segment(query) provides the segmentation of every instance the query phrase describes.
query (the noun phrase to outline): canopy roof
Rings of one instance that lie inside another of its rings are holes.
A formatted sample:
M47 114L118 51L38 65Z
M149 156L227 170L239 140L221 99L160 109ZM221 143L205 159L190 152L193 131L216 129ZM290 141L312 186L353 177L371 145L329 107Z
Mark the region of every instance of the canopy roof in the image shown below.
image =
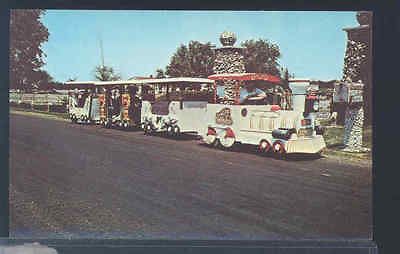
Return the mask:
M215 74L208 77L209 79L214 80L229 80L250 81L256 81L258 80L263 81L267 81L273 83L280 84L281 80L279 77L263 73L225 73L221 74Z
M213 81L209 79L203 78L180 77L179 77L175 78L166 78L152 79L154 78L146 79L132 79L128 80L108 81L97 81L94 83L96 86L119 85L133 85L152 84L163 84L174 83L178 85L182 84L183 85L186 83L213 83Z
M68 89L80 88L83 89L93 87L95 85L95 81L66 81L63 88Z

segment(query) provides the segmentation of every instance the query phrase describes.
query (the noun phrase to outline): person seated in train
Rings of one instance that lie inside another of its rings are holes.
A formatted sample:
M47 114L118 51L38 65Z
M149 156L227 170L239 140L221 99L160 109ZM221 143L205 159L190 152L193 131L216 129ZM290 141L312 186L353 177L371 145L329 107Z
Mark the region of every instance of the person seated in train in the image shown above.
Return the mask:
M240 90L240 104L242 104L246 102L248 100L255 100L259 101L260 100L265 100L263 99L267 98L267 94L262 90L258 88L257 88L255 84L250 82L241 87Z

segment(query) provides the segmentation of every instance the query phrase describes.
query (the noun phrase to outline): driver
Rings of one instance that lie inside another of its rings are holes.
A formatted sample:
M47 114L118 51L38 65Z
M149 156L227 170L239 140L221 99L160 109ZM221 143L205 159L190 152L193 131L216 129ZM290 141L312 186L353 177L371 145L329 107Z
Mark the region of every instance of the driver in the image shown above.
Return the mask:
M266 93L262 90L256 87L257 86L253 83L248 83L243 87L241 87L240 92L240 104L244 103L247 100L262 100L266 98L267 97Z

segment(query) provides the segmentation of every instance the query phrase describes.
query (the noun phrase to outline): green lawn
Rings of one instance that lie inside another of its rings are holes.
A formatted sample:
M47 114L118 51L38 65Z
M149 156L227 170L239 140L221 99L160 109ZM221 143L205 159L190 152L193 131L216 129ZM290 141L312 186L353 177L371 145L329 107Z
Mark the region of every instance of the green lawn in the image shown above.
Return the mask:
M37 110L33 110L29 108L24 108L20 107L10 106L10 111L13 110L17 111L30 112L38 113L47 115L56 116L65 119L69 119L69 117L67 113L54 112L50 112Z
M326 151L324 153L325 155L342 156L351 159L368 159L368 160L372 159L372 152L360 153L352 153L340 151L343 146L344 127L330 127L325 130L324 137L327 147ZM366 126L363 131L363 146L372 149L372 126Z

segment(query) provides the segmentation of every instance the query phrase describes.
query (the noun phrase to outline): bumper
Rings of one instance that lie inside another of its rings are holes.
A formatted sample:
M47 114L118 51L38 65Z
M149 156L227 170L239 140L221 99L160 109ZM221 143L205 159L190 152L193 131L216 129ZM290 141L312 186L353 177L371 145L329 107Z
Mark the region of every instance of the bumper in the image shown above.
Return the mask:
M286 153L310 153L312 154L321 152L326 146L325 142L322 135L316 135L316 136L308 138L300 138L293 140L288 140L285 145Z

